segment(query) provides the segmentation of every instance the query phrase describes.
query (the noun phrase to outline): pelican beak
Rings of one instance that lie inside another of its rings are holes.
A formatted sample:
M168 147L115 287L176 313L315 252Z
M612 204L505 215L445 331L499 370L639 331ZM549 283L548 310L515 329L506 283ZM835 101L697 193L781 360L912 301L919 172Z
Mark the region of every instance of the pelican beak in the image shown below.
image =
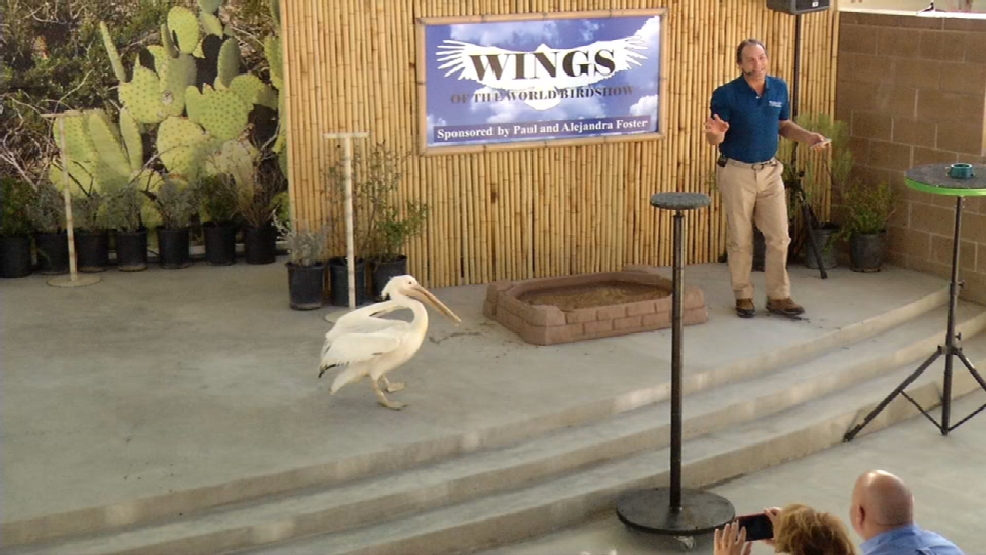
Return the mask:
M417 285L412 288L412 295L427 303L453 321L457 323L461 323L461 319L456 315L436 297L429 291L420 285Z

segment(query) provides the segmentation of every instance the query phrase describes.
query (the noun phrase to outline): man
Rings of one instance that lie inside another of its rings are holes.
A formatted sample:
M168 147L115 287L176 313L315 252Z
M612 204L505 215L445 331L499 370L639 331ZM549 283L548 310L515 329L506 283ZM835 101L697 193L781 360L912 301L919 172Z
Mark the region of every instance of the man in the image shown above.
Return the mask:
M757 39L747 39L736 48L736 62L742 73L740 77L716 89L711 98L711 115L705 123L706 140L711 144L718 146L720 151L717 173L717 187L722 197L728 224L728 260L737 313L740 317L749 318L754 316L753 287L750 281L753 246L753 223L763 234L766 242L765 275L767 298L766 308L771 312L793 318L805 312L790 297L790 284L786 267L787 249L789 244L787 206L782 175L784 166L775 159L780 136L818 148L828 143L821 134L807 131L791 121L787 85L783 80L768 75L768 60L766 48Z
M951 542L934 533L920 529L913 522L913 495L900 478L884 471L871 471L861 475L856 481L852 495L850 514L851 525L864 541L860 546L863 555L884 555L909 554L936 555L963 555L962 551Z

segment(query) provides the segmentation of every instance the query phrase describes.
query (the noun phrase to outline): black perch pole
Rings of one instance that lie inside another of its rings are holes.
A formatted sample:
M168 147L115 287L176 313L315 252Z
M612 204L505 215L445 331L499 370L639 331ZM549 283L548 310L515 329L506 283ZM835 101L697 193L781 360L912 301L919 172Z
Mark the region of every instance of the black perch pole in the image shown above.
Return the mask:
M657 208L675 211L673 218L672 331L671 394L670 478L668 488L645 489L624 493L617 501L617 515L626 526L640 531L683 538L708 533L729 522L735 517L734 507L727 499L712 493L699 490L681 490L682 395L683 323L683 273L684 262L683 211L704 207L710 205L710 198L703 193L657 193L651 197L651 205Z

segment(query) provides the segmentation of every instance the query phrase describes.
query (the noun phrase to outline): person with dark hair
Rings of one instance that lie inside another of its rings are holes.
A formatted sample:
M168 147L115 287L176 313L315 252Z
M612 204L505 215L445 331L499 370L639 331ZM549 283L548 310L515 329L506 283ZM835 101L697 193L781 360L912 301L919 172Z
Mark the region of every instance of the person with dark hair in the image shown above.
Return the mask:
M707 143L718 146L720 154L717 166L717 185L727 217L728 239L727 243L728 261L737 314L745 319L756 315L751 280L754 224L765 235L765 276L768 311L790 317L796 317L804 313L804 308L791 300L789 278L786 267L787 251L789 243L787 205L782 177L783 165L775 158L781 136L819 149L828 143L823 135L806 130L791 121L787 84L783 80L768 75L767 48L757 39L746 39L736 48L736 63L742 75L713 91L710 106L711 114L704 125Z
M963 555L962 551L953 543L937 534L920 528L913 521L913 494L900 478L888 472L876 470L863 473L857 480L853 489L849 520L857 534L864 540L861 546L863 555L888 555L910 553L929 555Z

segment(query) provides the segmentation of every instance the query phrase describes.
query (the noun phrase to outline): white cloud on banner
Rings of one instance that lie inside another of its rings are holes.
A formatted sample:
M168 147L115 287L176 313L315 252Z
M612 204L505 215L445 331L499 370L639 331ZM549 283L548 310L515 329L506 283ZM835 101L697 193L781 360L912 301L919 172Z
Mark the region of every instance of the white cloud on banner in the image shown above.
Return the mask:
M447 125L446 120L435 116L434 114L428 114L427 119L427 136L432 138L433 134L434 127L439 126L439 127Z
M630 107L630 115L635 116L650 116L656 121L658 114L658 95L650 95L648 96L644 96Z
M530 38L545 43L549 43L559 38L558 25L553 21L524 21L510 23L500 22L493 24L458 24L450 25L450 31L451 39L466 42L471 42L485 46L510 44L521 38Z

